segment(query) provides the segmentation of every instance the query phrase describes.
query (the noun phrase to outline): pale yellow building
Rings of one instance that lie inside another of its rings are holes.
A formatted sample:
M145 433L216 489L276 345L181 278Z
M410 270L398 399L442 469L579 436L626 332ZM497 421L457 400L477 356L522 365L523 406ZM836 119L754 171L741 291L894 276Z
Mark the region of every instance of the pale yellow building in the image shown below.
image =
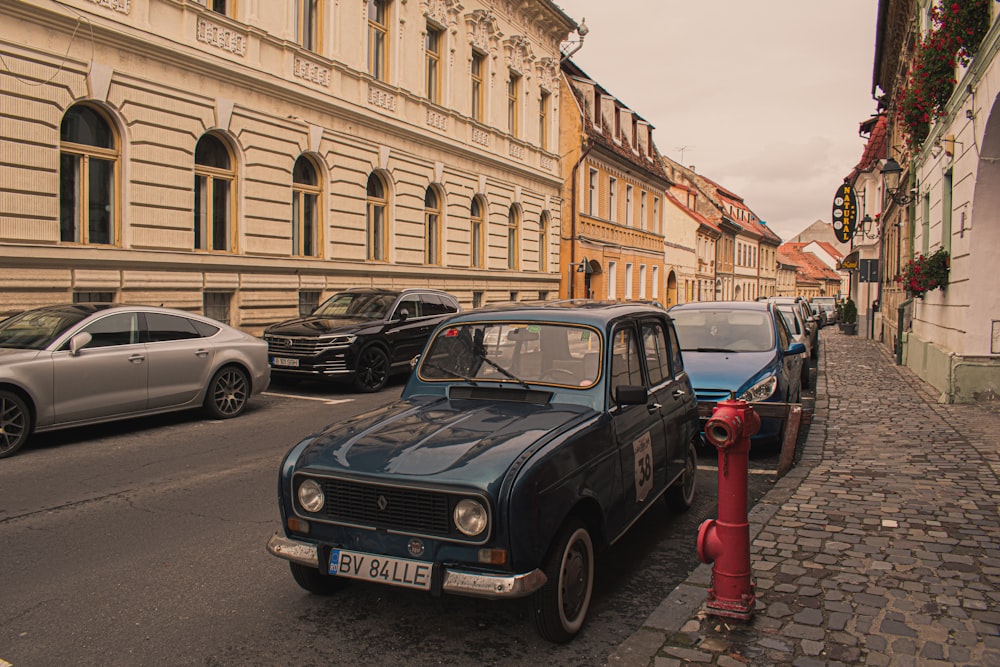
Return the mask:
M331 292L349 286L438 287L455 293L465 305L556 296L560 275L559 45L577 25L551 1L370 0L366 2L225 0L17 0L0 3L0 94L4 100L0 163L0 314L47 303L92 300L161 304L200 311L252 331L310 308Z

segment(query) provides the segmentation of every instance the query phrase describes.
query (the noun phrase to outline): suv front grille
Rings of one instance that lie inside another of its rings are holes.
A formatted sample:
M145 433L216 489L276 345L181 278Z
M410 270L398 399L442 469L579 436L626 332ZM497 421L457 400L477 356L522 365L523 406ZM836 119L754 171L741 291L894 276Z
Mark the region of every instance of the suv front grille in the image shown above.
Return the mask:
M315 356L329 350L346 347L344 343L331 344L328 340L268 335L263 338L267 342L269 354L279 356Z
M324 491L326 495L326 516L331 520L376 528L428 534L446 537L451 535L450 507L449 496L444 493L407 488L369 484L337 479L324 480Z

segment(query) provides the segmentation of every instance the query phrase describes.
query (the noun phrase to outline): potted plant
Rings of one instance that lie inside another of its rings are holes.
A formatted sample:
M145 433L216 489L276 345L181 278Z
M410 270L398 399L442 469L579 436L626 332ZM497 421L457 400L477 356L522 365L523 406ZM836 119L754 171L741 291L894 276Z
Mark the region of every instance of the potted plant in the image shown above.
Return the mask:
M856 335L857 331L857 308L855 302L849 298L844 303L842 309L842 322L841 327L843 332L848 335Z

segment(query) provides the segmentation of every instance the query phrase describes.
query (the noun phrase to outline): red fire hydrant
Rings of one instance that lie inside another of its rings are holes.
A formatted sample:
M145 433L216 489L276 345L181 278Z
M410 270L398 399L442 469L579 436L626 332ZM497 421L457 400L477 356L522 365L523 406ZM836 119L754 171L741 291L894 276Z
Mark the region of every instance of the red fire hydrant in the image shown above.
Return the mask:
M711 614L749 621L755 605L755 591L751 578L748 512L748 456L750 448L750 437L760 429L760 417L746 401L728 400L717 403L705 427L706 440L718 449L718 520L708 519L700 527L697 543L698 557L703 563L713 563L712 585L708 593L706 611Z

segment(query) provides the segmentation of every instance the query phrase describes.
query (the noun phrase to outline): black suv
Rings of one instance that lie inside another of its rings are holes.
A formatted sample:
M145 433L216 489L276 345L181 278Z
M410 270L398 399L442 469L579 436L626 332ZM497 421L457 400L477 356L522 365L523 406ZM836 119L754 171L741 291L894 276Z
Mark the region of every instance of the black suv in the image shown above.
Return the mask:
M432 289L408 289L400 291L364 288L356 288L336 293L317 307L311 315L277 323L265 329L263 337L268 346L268 357L274 379L298 378L302 379L323 378L351 380L360 392L375 392L382 388L392 373L410 371L410 361L421 352L432 331L439 322L460 310L459 302L452 294Z

